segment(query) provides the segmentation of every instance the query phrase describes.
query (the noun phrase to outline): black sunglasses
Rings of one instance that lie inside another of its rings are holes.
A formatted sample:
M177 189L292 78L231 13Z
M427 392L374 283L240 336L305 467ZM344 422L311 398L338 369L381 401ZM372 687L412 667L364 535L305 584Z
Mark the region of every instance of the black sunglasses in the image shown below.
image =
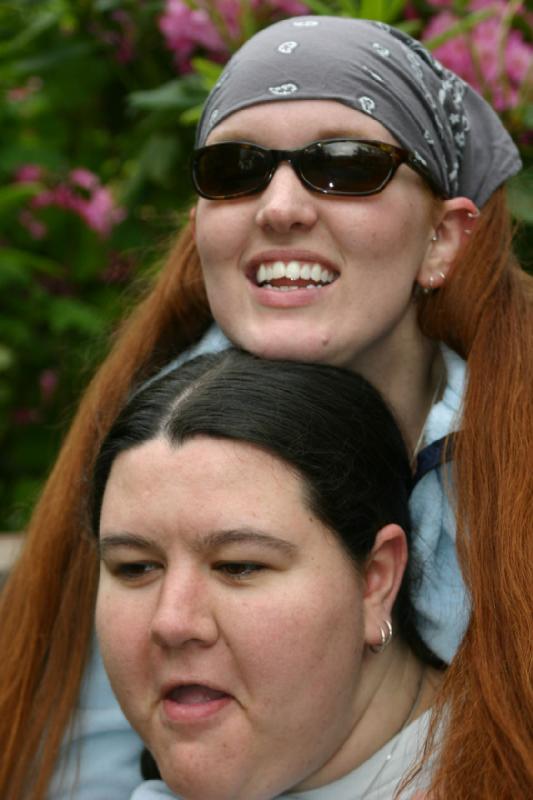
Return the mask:
M308 189L325 194L351 196L365 196L381 192L394 176L399 166L404 163L420 174L436 194L442 196L442 190L414 154L405 149L382 142L353 139L328 139L314 142L301 149L289 150L268 149L252 143L231 141L205 146L194 151L192 162L192 180L197 193L203 197L214 200L232 199L260 192L269 184L279 164L285 161L290 164L302 182Z

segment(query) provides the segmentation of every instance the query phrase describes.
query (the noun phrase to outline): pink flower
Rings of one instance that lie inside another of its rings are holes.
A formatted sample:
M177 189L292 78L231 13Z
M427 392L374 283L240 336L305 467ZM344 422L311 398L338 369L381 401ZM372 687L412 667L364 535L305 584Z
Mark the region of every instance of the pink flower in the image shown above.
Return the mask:
M236 40L239 38L241 30L241 15L242 11L241 4L241 0L217 0L217 8L220 14L229 37ZM257 0L252 0L252 8L254 8L254 2Z
M20 213L18 218L21 225L27 230L31 237L37 240L41 240L45 238L48 232L47 226L40 220L28 209L23 209Z
M31 210L36 210L49 207L57 207L74 213L103 238L107 238L115 226L124 220L126 214L125 210L115 204L111 191L106 187L101 185L99 177L85 168L76 168L69 173L69 182L62 182L41 192L30 201ZM26 228L30 225L31 220L25 218Z
M482 93L487 95L496 109L500 111L516 106L519 101L520 88L533 61L533 46L525 41L521 32L513 29L507 32L503 26L508 8L508 4L500 0L471 0L469 11L478 11L489 7L495 10L496 15L479 23L469 34L456 37L435 49L434 54L443 64L454 71ZM457 17L448 10L434 16L424 32L424 39L430 39L449 29L457 21Z
M58 375L57 370L51 369L45 369L40 373L39 382L42 400L46 403L52 399L56 391L58 383Z
M266 4L272 7L273 10L278 11L287 16L295 16L309 13L309 8L303 3L296 0L266 0Z
M225 56L229 53L224 43L206 11L202 9L191 10L182 0L166 0L164 13L159 20L159 27L165 38L167 46L173 52L175 61L179 71L184 72L191 70L190 59L193 52L199 47L207 51L209 55L217 57Z
M71 182L88 191L94 190L100 183L98 176L84 168L75 168L69 174L69 178Z
M111 17L118 27L118 31L115 35L115 42L117 47L115 55L116 59L119 63L124 64L131 62L135 57L136 53L135 49L136 31L131 15L123 9L117 9L111 15Z
M508 76L513 81L517 83L522 83L526 78L527 73L531 69L533 62L533 50L532 46L525 42L520 32L512 30L509 35L505 56L505 64Z
M33 76L28 79L25 85L11 88L6 92L7 98L10 102L18 103L24 101L40 90L42 88L43 82L41 78L37 76Z
M109 15L110 26L106 27L99 23L92 23L89 27L92 34L100 41L110 48L114 50L114 57L116 61L122 64L130 63L136 57L136 45L137 31L133 20L130 14L126 11L122 9L117 9Z
M165 39L167 47L173 52L175 62L180 72L191 71L191 56L199 49L204 50L210 58L216 61L226 61L229 55L228 40L237 42L241 34L241 19L243 10L241 0L213 0L217 13L224 30L222 35L213 21L209 11L210 3L200 0L196 0L195 8L191 8L184 0L166 0L164 12L159 19L159 27ZM308 14L309 8L298 0L251 0L250 7L259 20L269 20L272 16Z
M95 189L90 199L81 203L78 212L81 218L85 221L88 226L99 234L104 238L108 237L116 225L123 221L126 215L124 209L117 207L114 202L111 192L105 187L101 186Z
M29 163L21 166L16 170L14 177L15 182L22 183L30 183L40 181L44 175L44 171L41 165Z

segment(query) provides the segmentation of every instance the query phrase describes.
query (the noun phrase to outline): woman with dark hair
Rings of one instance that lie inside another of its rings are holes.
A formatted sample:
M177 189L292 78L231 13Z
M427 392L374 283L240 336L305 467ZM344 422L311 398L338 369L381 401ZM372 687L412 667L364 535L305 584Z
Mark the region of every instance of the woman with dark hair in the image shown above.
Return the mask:
M533 494L533 348L532 279L521 270L512 252L512 225L505 199L505 182L521 168L516 148L489 104L403 32L372 21L313 16L282 21L257 34L233 56L208 99L198 130L192 173L198 196L189 221L150 292L121 330L114 347L90 387L34 515L23 554L2 595L0 638L0 796L9 800L64 800L74 783L76 800L126 799L137 782L140 742L122 715L105 678L97 647L91 648L97 569L87 533L87 479L100 443L135 384L197 353L235 345L262 357L325 363L357 371L381 391L395 413L407 441L417 481L410 500L414 551L421 565L421 579L413 600L423 641L450 666L434 711L444 730L431 794L439 800L516 800L533 796L533 697L528 632L532 613L531 498Z
M436 660L417 634L410 598L410 569L406 571L411 475L408 453L393 418L376 391L356 374L332 367L261 359L233 350L214 356L203 356L147 385L128 403L104 441L95 464L92 517L102 559L95 618L103 658L125 714L151 750L169 790L158 781L140 786L134 797L178 796L190 800L268 800L273 797L392 798L424 740L428 710L440 680Z

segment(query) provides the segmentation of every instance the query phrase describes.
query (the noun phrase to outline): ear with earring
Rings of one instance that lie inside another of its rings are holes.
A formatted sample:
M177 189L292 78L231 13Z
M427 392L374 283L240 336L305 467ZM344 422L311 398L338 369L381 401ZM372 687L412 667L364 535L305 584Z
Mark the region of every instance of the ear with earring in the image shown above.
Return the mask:
M467 212L467 218L472 221L480 217L480 213L479 209L477 209L473 212L471 211ZM467 235L471 235L472 231L472 227L464 227L463 232Z
M440 270L435 273L432 273L429 277L429 285L427 286L419 287L423 295L428 295L432 293L438 289L442 287L446 279L446 274ZM435 284L437 276L441 281L438 286Z
M392 639L393 633L392 625L389 619L385 619L383 623L380 626L380 636L381 640L379 644L375 645L370 645L369 648L373 653L377 654L381 652L385 649Z

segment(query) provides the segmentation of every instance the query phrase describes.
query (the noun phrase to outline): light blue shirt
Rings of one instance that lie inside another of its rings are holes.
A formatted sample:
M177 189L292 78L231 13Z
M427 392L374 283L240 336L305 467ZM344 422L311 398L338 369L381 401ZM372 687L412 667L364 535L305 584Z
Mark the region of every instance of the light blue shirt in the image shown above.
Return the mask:
M49 800L128 800L141 779L139 762L143 744L125 719L114 696L95 642L80 697L72 744L64 746L49 794ZM421 579L413 600L419 619L419 632L433 651L448 664L454 654L467 626L470 605L458 565L455 546L455 521L446 493L451 488L449 480L444 486L443 467L439 466L424 476L414 489L410 503L413 526L413 551L420 563ZM447 384L441 400L433 406L426 423L423 440L424 446L458 429L466 377L466 363L450 349L441 345L447 372ZM232 345L214 324L198 344L165 367L163 372L167 373L188 359L207 352L217 352ZM304 800L323 800L323 796L311 797ZM135 800L143 800L142 796L135 796Z

